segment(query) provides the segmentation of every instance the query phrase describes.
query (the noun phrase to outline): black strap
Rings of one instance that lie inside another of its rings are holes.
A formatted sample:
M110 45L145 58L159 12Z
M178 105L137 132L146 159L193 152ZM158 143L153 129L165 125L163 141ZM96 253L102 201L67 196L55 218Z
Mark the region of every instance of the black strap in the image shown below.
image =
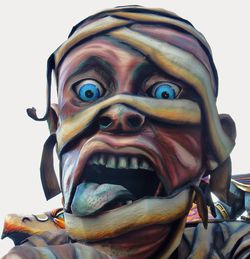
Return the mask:
M57 179L54 168L53 161L53 150L56 143L56 134L52 133L45 142L43 148L42 156L40 166L40 175L43 188L47 200L48 200L52 198L61 192Z
M44 121L47 119L51 103L51 77L52 71L54 68L54 53L52 53L48 59L47 62L47 91L46 89L47 94L47 98L46 111L43 117L39 118L38 117L36 113L36 109L34 107L30 108L29 107L26 111L28 115L28 116L37 121Z

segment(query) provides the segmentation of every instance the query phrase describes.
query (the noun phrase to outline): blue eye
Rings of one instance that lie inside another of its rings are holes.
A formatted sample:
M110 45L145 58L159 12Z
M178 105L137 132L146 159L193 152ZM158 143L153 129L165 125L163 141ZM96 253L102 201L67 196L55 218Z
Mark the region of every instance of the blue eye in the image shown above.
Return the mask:
M84 80L79 83L75 86L75 89L76 93L81 100L85 102L91 102L96 100L102 96L104 91L102 86L97 81L87 79L89 80Z
M171 83L161 83L154 86L151 94L152 96L158 99L167 99L171 100L175 99L178 94L180 91L179 87Z

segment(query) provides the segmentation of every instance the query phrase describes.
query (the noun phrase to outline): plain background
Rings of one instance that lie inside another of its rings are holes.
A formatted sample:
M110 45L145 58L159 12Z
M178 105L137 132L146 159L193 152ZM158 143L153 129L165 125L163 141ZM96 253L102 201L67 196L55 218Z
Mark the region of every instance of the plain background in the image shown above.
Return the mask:
M42 146L48 134L46 122L35 122L28 118L25 111L27 107L35 106L41 116L45 109L45 69L47 57L65 40L72 26L84 18L101 10L119 5L136 4L152 7L162 7L172 11L189 20L204 34L211 46L218 71L220 80L218 107L220 113L228 113L233 117L236 123L238 132L237 143L232 155L234 173L250 173L249 142L250 125L249 121L250 103L249 67L250 55L250 37L249 32L250 18L249 14L250 6L247 0L232 1L228 0L217 0L204 1L200 0L116 1L109 0L103 1L94 0L88 1L74 1L50 0L37 1L25 0L19 1L10 0L0 2L0 28L1 36L0 45L1 99L0 103L1 119L0 149L1 155L0 206L0 229L5 215L12 212L21 213L36 213L46 211L56 207L60 207L60 196L46 203L41 186L39 176L39 165ZM0 242L0 255L4 254L12 247L12 242L6 239Z

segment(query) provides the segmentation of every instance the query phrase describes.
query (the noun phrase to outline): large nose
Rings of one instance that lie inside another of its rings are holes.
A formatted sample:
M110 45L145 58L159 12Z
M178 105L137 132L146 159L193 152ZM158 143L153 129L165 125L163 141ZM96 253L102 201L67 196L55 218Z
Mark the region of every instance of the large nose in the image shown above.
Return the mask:
M139 131L143 125L145 121L145 116L140 113L137 111L122 104L115 104L117 105L113 105L104 112L101 115L99 119L99 126L102 131L121 133L128 132L132 133L133 132Z

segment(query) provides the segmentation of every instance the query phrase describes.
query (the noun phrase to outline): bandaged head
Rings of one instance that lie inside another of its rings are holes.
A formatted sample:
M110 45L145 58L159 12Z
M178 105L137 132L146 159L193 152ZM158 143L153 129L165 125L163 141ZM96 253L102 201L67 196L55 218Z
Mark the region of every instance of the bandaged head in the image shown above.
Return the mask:
M60 178L65 214L65 226L73 239L80 240L104 247L116 247L114 254L120 251L123 243L131 239L131 235L140 237L140 233L147 233L153 238L147 242L158 246L168 235L170 251L176 247L185 223L185 219L194 199L200 195L199 184L202 177L211 174L211 188L226 199L228 179L230 174L229 155L234 145L235 135L234 123L228 115L219 116L216 107L216 100L218 89L217 71L214 65L210 48L203 35L196 30L189 22L172 13L159 9L150 9L135 7L121 7L101 12L84 20L73 28L68 38L51 56L48 61L48 108L44 118L38 119L34 109L27 112L36 120L47 119L52 133L45 145L43 160L51 163L51 148L56 142L60 165ZM42 178L47 199L59 192L59 188L50 166L42 163ZM50 79L52 68L56 73L58 95L58 104L50 105ZM220 185L214 183L220 176L224 177Z

